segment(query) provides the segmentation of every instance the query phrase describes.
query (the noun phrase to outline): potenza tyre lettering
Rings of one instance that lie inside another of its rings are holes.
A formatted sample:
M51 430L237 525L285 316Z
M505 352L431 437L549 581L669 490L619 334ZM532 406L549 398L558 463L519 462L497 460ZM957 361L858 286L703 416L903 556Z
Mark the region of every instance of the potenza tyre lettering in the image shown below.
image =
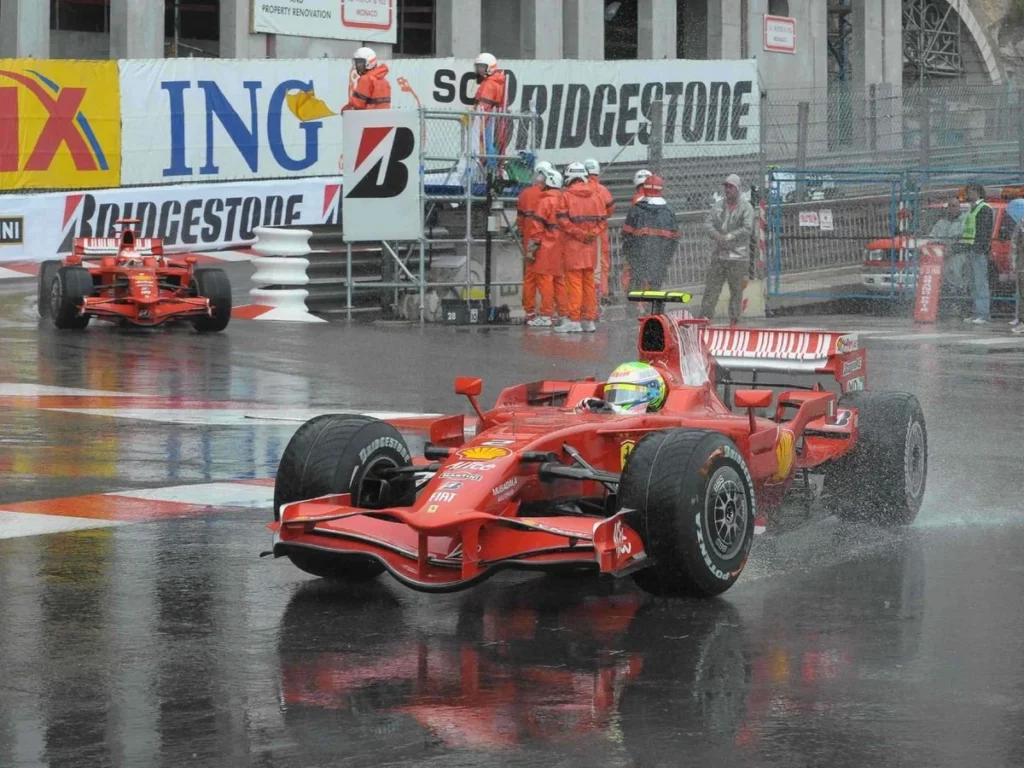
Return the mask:
M382 449L387 448L391 449L398 453L407 461L411 461L411 457L403 442L392 437L385 436L376 439L359 452L360 463L364 463L370 455Z
M699 508L694 518L697 541L703 560L709 571L714 577L723 581L729 581L736 576L743 566L731 573L725 572L712 560L704 534L703 520L704 510ZM748 515L752 518L756 517L756 507L754 495L754 484L746 464L741 455L729 445L720 447L716 452L733 463L742 474L745 480L745 491L749 509ZM712 490L717 493L722 490L726 481L724 477L720 476L716 479ZM742 550L743 558L741 563L745 564L746 557L753 540L749 539Z

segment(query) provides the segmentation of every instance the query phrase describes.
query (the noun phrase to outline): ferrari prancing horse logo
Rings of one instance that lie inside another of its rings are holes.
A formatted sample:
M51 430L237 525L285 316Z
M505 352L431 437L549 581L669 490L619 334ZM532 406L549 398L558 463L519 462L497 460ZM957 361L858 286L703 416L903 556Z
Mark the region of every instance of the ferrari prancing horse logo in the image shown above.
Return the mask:
M628 458L635 448L635 441L631 440L627 440L622 443L620 447L620 452L621 468L624 469Z

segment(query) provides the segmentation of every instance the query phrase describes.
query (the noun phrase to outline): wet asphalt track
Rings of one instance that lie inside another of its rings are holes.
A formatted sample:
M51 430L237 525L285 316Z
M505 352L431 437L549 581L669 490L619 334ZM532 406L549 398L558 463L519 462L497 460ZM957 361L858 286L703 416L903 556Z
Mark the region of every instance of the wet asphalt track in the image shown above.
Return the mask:
M403 589L388 577L355 591L328 587L281 560L257 557L269 544L270 507L190 508L185 516L157 513L114 527L0 539L0 766L741 765L796 766L1018 766L1024 764L1024 341L947 345L942 339L890 342L864 337L872 388L907 388L919 394L928 420L931 462L925 506L915 526L895 533L824 520L779 536L759 537L748 570L725 598L710 602L660 602L646 597L630 584L506 574L459 595L425 596ZM280 452L297 425L290 422L212 423L207 401L232 401L245 410L268 405L290 414L339 410L462 411L465 404L450 391L456 373L485 374L485 399L503 385L550 375L599 375L632 356L634 338L627 324L581 339L509 329L477 331L391 326L301 326L235 321L222 336L200 337L189 331L125 332L100 324L79 335L37 324L30 301L7 286L0 298L0 507L91 494L273 477ZM88 400L92 414L55 410L87 402L11 397L17 383L165 398L163 421L113 416L110 402Z

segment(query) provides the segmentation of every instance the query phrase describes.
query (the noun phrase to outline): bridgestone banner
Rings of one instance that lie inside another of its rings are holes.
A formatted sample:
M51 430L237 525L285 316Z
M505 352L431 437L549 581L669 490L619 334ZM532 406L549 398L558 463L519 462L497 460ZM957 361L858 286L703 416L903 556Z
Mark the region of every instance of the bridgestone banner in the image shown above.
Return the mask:
M330 59L262 60L171 59L119 61L122 99L122 184L175 184L192 181L281 178L340 174L343 166L341 107L348 101L352 78L349 62ZM601 162L645 162L651 135L649 117L654 101L664 101L664 143L673 145L672 157L723 157L758 153L760 96L756 61L700 61L665 59L622 61L498 61L507 78L506 97L511 112L534 110L539 114L539 155L559 165L591 156ZM470 110L477 85L471 59L399 59L388 62L393 109ZM428 120L425 139L427 156L451 157L460 153L459 131L446 124L431 126ZM527 121L519 121L509 152L528 147Z
M340 224L340 185L335 180L311 178L285 181L151 187L99 190L92 192L22 195L0 195L0 221L17 217L25 222L19 243L0 244L0 261L40 261L71 253L74 237L111 237L116 231L115 223L118 218L140 218L139 231L142 237L162 238L167 252L207 251L250 244L255 240L253 229L258 226L278 226Z

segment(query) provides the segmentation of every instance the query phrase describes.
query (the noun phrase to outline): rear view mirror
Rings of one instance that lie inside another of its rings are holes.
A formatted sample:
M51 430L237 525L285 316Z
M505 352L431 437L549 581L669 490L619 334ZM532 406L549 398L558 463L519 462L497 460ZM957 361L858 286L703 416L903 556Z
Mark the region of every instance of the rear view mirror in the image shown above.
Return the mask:
M745 409L754 408L766 408L770 406L772 402L773 392L770 390L756 390L737 390L734 395L734 400L736 407Z
M455 393L461 395L473 397L479 396L482 392L483 384L482 379L477 377L468 377L460 376L455 379Z

